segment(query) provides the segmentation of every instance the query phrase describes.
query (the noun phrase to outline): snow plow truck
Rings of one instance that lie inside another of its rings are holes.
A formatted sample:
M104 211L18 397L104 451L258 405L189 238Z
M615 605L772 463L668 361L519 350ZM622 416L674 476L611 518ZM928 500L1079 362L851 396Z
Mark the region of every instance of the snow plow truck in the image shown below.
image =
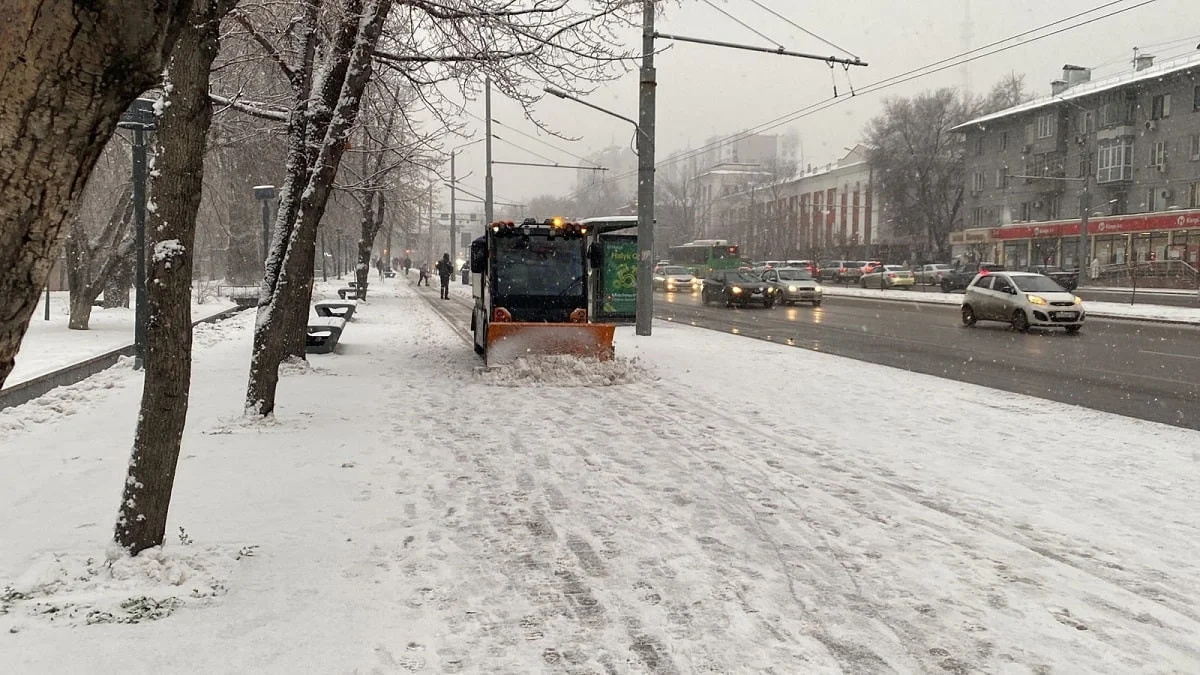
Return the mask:
M487 365L505 364L525 355L561 354L594 357L605 361L613 357L614 324L591 323L588 308L588 229L586 225L555 218L540 222L530 218L520 222L506 221L491 223L484 235L471 242L469 263L474 306L471 323L475 352L483 356Z

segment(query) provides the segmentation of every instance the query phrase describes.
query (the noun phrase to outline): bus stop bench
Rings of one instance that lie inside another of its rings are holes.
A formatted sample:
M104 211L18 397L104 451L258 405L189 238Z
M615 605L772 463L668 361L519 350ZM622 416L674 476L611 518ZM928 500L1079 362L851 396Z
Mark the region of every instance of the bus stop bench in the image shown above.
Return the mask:
M344 300L349 296L350 299L359 299L359 291L354 282L350 282L350 286L345 287L337 289L338 297Z
M357 301L353 299L336 301L332 300L323 300L319 301L314 304L314 309L317 315L322 318L338 317L351 321L357 306Z
M333 352L346 323L346 319L339 317L319 317L308 321L306 340L306 353L329 353Z

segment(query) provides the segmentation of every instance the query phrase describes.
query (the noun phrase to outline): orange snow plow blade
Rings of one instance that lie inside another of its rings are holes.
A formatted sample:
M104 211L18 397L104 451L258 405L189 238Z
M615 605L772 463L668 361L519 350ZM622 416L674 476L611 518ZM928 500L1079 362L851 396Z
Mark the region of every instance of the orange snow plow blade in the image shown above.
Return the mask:
M615 326L607 324L569 323L493 322L488 325L486 361L488 365L497 365L511 362L519 357L531 355L569 355L610 360L614 354L613 341Z

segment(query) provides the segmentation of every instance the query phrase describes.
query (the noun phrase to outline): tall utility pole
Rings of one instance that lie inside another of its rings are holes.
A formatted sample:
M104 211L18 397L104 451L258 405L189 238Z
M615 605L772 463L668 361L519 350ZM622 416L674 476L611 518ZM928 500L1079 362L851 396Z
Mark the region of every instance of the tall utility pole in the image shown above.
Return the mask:
M635 333L640 336L651 336L653 306L652 263L654 228L655 156L656 76L654 65L654 0L643 0L642 64L640 70L639 101L637 238L639 254L637 281Z
M1092 162L1089 158L1088 165L1088 171L1085 175L1080 196L1080 205L1081 219L1079 236L1077 244L1077 255L1078 283L1082 282L1085 277L1085 272L1088 268L1088 229L1090 206L1090 190Z
M429 235L426 244L427 248L426 263L431 264L433 260L434 251L433 247L434 227L433 207L434 203L433 188L433 183L431 182L429 188L429 209L428 213L429 223Z
M450 183L450 255L451 261L456 261L457 234L456 217L456 180L455 157L456 153L452 149L450 160L450 168L451 172Z
M485 145L486 163L484 208L485 212L485 226L490 226L494 219L492 160L492 126L491 103L491 86L490 77L485 77Z

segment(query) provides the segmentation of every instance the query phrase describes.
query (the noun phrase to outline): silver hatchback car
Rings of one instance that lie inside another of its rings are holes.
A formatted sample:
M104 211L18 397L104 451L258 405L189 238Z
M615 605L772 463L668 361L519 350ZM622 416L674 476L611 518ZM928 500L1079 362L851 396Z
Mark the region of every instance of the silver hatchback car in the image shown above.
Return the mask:
M1068 332L1077 332L1082 326L1086 315L1082 299L1062 288L1058 283L1046 276L1033 272L982 272L974 278L966 290L961 310L963 324L970 327L980 320L990 320L1010 323L1015 330L1023 332L1032 327L1062 327Z

